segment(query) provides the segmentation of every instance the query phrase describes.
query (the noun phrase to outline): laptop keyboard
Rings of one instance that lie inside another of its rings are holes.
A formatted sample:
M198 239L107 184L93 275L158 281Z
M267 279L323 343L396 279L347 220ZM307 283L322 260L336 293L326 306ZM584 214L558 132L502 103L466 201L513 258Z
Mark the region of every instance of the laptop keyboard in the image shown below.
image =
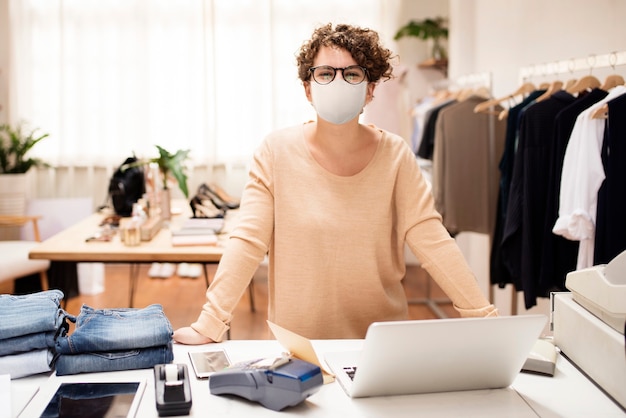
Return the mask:
M357 367L344 367L343 369L350 379L353 380L357 369Z

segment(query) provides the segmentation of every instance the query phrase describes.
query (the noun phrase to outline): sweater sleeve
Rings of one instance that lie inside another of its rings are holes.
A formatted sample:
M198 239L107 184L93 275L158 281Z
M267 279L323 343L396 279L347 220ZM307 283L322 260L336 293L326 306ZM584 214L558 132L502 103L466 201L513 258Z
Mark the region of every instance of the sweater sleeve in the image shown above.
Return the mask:
M250 172L250 176L243 193L237 223L228 240L213 281L206 293L207 300L196 322L190 326L199 333L216 341L221 341L229 327L233 311L247 288L253 275L267 252L273 229L274 207L271 186L271 152L265 143L255 155Z
M437 219L430 219L419 224L410 229L407 235L407 244L425 269L451 300L456 310L464 317L496 316L497 312L495 308L484 296L475 278L456 243Z

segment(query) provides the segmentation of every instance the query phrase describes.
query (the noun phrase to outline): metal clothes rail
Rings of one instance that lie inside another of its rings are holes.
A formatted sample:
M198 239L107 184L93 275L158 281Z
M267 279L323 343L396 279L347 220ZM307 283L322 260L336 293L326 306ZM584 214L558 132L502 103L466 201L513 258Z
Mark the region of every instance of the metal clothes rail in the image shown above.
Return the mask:
M626 65L626 51L616 51L598 55L592 54L583 58L573 58L535 64L520 68L520 79L525 80L538 76L546 76L560 74L588 72L591 74L594 69L607 68L614 68L618 66Z

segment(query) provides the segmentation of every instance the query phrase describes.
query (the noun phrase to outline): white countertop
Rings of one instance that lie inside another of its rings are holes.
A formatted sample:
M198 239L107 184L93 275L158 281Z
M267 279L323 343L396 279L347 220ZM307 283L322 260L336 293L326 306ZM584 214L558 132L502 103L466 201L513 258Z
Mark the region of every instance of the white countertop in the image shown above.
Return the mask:
M549 377L520 373L511 387L502 389L354 399L349 398L337 382L327 384L300 405L277 412L267 409L260 405L239 398L210 395L207 380L196 379L188 357L188 351L204 350L208 346L187 346L174 344L174 363L184 363L189 367L193 403L190 416L253 416L257 417L276 416L362 417L417 416L442 417L462 416L467 417L625 417L625 412L590 381L572 364L564 357L558 356L556 371L554 377ZM11 384L12 411L11 417L37 417L45 408L54 379L67 379L75 381L96 381L104 379L147 379L147 384L137 417L158 417L155 403L153 369L144 369L120 372L86 374L61 377L42 375L13 380ZM284 350L276 340L245 341L233 340L213 345L209 348L224 348L233 363L254 358L276 356ZM325 352L343 350L355 350L360 348L363 340L314 340L313 345L321 360Z

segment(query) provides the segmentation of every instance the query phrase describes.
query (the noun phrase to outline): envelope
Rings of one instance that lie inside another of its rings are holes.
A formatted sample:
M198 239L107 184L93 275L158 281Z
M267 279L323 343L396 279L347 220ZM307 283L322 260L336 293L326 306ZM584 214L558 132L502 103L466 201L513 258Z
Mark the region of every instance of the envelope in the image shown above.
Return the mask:
M299 359L319 366L322 371L324 384L334 382L335 378L335 375L326 369L319 360L314 350L310 340L291 331L279 326L271 321L267 320L268 325L273 334L278 341L289 353L292 356Z

